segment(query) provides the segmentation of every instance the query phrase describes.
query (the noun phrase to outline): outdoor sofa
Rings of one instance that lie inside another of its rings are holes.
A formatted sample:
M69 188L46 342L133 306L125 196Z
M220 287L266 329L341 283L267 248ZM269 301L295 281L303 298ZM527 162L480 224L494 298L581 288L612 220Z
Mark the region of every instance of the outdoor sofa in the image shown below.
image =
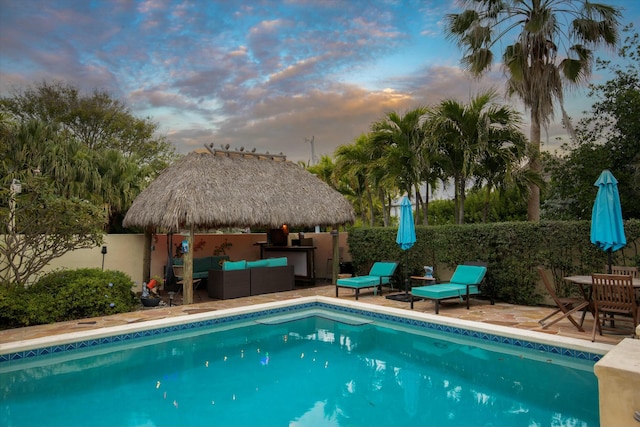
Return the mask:
M193 279L207 279L209 274L209 270L221 270L224 262L229 260L229 256L223 255L225 256L209 256L205 257L193 258ZM183 258L173 258L173 265L179 266L183 266Z
M278 292L289 291L294 289L295 278L293 265L287 265L287 257L273 258L252 261L226 261L222 266L222 270L210 270L207 287L209 297L217 299L229 299Z

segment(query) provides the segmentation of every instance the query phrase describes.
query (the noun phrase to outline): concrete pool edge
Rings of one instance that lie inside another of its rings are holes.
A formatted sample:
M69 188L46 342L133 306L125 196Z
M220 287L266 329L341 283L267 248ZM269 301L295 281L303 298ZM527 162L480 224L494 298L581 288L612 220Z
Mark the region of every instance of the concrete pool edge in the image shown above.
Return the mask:
M64 352L64 346L74 343L96 340L124 334L134 334L145 331L170 329L186 325L218 319L237 318L267 311L291 308L312 304L323 304L329 307L338 307L342 310L369 313L383 317L387 316L432 324L463 331L471 331L492 336L498 336L516 340L539 343L543 346L550 346L553 354L556 348L564 349L596 355L595 361L611 350L614 346L575 338L565 337L503 326L452 318L425 313L403 310L360 302L343 300L321 296L310 296L295 299L203 312L168 318L158 319L92 330L72 332L58 335L0 344L0 363L22 358L25 353L30 357L30 351L55 346Z

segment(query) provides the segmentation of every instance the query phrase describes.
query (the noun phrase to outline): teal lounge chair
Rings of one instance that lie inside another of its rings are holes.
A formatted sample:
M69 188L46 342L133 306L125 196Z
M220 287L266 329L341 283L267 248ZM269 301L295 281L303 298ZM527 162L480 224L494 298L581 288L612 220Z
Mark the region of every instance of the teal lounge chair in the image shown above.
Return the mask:
M470 295L480 294L479 286L485 276L487 269L483 266L458 265L454 273L449 282L434 285L415 287L411 289L411 309L413 309L415 299L427 299L435 301L435 313L439 314L439 304L441 300L457 298L461 300L466 299L467 310L469 307L469 299Z
M390 280L394 273L398 265L398 262L388 261L375 262L370 270L368 275L338 279L336 283L336 297L338 297L338 289L341 287L355 289L355 299L358 300L359 292L360 289L374 287L374 295L376 295L379 288L382 295L382 285L390 285Z

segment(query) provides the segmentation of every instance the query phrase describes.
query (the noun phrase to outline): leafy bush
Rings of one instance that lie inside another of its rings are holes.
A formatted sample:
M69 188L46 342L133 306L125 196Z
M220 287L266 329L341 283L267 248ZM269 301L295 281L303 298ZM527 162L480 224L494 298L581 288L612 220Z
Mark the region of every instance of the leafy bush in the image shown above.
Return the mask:
M114 314L132 311L138 305L138 300L131 289L134 284L131 278L124 273L116 271L103 271L99 269L57 270L44 276L36 283L25 288L16 285L0 287L0 325L4 328L19 327Z

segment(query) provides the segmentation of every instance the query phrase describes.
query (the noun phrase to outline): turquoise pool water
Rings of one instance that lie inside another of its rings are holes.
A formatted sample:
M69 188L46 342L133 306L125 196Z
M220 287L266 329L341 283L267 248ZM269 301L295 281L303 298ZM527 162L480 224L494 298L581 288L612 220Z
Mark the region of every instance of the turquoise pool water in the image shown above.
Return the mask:
M2 395L0 425L7 426L305 426L467 426L471 425L518 426L597 426L599 421L597 383L592 362L527 348L513 348L479 338L459 336L370 318L360 318L315 310L310 316L301 312L291 316L246 318L193 330L183 329L93 348L88 347L56 356L41 356L0 364Z

